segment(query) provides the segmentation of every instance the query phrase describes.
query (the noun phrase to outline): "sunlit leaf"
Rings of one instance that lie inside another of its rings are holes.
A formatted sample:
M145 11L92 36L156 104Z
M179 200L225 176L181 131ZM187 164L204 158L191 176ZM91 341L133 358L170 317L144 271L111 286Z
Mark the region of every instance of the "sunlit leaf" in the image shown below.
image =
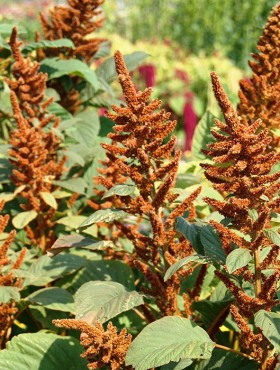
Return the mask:
M79 228L83 228L99 222L108 222L108 223L125 217L127 214L126 212L117 210L110 209L106 209L104 210L99 210L97 211L84 221L79 227Z
M84 320L92 324L96 322L97 320L103 323L123 312L133 308L144 303L142 295L135 291L129 291L122 285L116 282L90 281L80 287L75 295L76 313L76 318Z
M194 262L207 263L206 259L199 256L200 255L194 254L196 255L189 256L182 259L177 262L169 267L166 272L164 277L164 281L166 281L172 277L180 268L191 262Z
M0 286L0 304L8 303L11 301L19 302L20 298L19 288L11 286Z
M33 220L37 217L37 212L34 210L29 210L31 211L27 211L19 213L12 219L12 223L14 227L18 229L22 229L26 226Z
M263 334L270 342L274 347L277 352L280 352L280 340L279 342L280 334L280 314L278 313L272 312L268 312L264 310L259 310L255 315L255 325L261 329L263 333Z
M54 310L62 311L67 312L74 312L74 300L71 294L65 290L61 288L57 287L51 287L49 288L44 288L36 291L25 298L25 299L34 304L42 305L46 308Z
M229 273L236 271L236 270L245 266L252 260L252 256L248 250L246 249L238 248L240 249L236 249L229 253L226 259L226 265Z
M132 365L135 370L146 370L170 363L171 361L178 362L183 359L209 359L215 344L210 338L205 330L204 330L188 319L174 316L169 316L158 320L146 326L138 336L133 341L128 350L126 358L126 366Z
M128 196L133 194L136 188L136 186L128 184L118 184L109 189L105 194L102 199L107 198L114 195L123 196Z
M46 192L41 192L39 193L41 197L47 205L49 205L51 208L56 209L57 209L58 205L57 206L57 202L55 198L52 193Z

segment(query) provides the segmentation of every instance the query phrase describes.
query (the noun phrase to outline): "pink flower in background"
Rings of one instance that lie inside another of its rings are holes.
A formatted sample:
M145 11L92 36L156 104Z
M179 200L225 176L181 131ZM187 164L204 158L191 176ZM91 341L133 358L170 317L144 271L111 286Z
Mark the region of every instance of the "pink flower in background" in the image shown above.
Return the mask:
M183 148L187 151L190 151L191 149L194 132L197 122L197 118L196 113L195 113L193 104L194 100L194 94L191 92L187 92L185 95L186 101L184 106L183 115L183 123L186 137L185 138L185 148Z
M188 75L185 71L180 69L176 69L175 72L175 77L179 79L187 84L189 84L190 80Z
M141 76L144 80L146 84L146 87L152 87L155 85L156 73L156 67L152 64L147 64L140 66L138 69Z

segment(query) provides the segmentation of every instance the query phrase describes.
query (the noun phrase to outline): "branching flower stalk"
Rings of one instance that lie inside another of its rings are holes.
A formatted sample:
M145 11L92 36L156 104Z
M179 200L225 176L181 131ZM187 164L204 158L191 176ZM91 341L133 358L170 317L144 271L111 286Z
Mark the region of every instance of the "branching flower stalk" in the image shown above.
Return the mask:
M180 281L179 276L190 273L191 269L177 273L167 283L162 280L167 268L177 260L193 253L193 249L187 241L179 238L175 230L175 219L189 210L193 218L193 203L200 191L200 188L186 198L184 202L176 206L174 202L178 196L173 190L180 159L182 152L176 151L172 160L176 140L174 136L167 140L175 127L176 121L169 121L170 114L160 109L161 102L156 99L148 102L152 91L149 87L143 91L136 91L120 51L115 53L116 68L127 105L121 107L113 106L113 112L108 114L109 118L115 122L114 131L107 136L112 140L111 144L103 144L109 164L100 180L108 190L114 185L111 181L110 163L114 174L118 170L122 182L126 177L136 185L138 196L117 196L108 198L118 210L122 210L142 221L146 219L150 222L151 234L147 235L141 231L141 223L130 224L115 220L114 224L122 234L132 242L136 252L130 256L130 263L142 272L151 288L144 290L155 297L156 302L163 315L181 314L177 304L177 297L180 287Z
M106 39L102 38L91 37L92 33L102 27L104 19L100 5L101 6L104 0L68 0L68 6L60 5L55 6L48 16L40 13L44 40L55 40L63 38L70 39L74 43L75 49L65 48L60 49L58 48L44 51L43 56L58 56L63 59L76 58L83 60L88 64L92 61L102 42L107 41ZM81 80L79 77L71 77L72 85L70 91L66 91L62 84L55 80L51 82L51 86L55 88L61 96L61 105L72 113L76 112L80 109L81 101L79 92L77 88ZM42 50L39 52L42 54Z
M259 40L257 46L259 53L251 54L256 61L248 61L254 75L249 79L244 79L240 81L240 89L239 94L240 102L237 111L243 122L251 124L255 121L260 118L262 122L261 126L269 129L274 139L271 145L279 147L280 141L279 136L280 118L279 114L280 104L280 71L279 67L280 59L280 4L277 4L272 11L262 35Z
M126 329L122 329L119 334L116 327L110 322L108 323L106 332L101 323L97 322L95 325L91 325L84 321L75 319L61 319L52 321L58 327L62 328L79 330L81 333L81 343L85 350L85 352L80 356L86 358L88 362L88 369L100 369L106 366L110 366L110 369L117 370L124 368L125 355L133 337L127 333Z
M272 140L267 129L261 129L262 121L259 119L251 123L239 117L227 97L214 71L211 75L214 93L225 119L225 124L216 119L215 123L218 129L213 129L212 133L216 141L208 145L208 149L203 152L212 158L215 164L202 164L207 178L213 185L215 189L228 196L222 201L206 198L206 202L231 222L227 227L213 220L210 222L220 235L225 253L228 254L236 248L246 249L250 252L254 262L254 269L247 265L237 270L230 275L226 272L216 271L217 275L232 293L236 301L231 307L231 313L241 332L241 344L248 354L262 364L261 368L272 369L276 360L271 351L267 340L262 333L254 334L248 325L248 319L252 318L255 313L262 309L269 311L279 302L275 297L277 286L280 276L278 256L279 252L279 246L269 239L272 213L276 211L280 204L279 192L280 184L280 172L272 173L270 172L275 163L279 161L280 155L273 151L266 151ZM240 280L239 286L235 281L242 277L243 281L251 283L254 287L254 295L249 295L244 289ZM265 258L261 259L260 254L266 247L268 252ZM264 270L268 268L274 269L274 273L264 274Z
M8 251L13 241L16 233L13 229L8 235L6 239L0 247L0 286L5 287L11 287L20 288L22 284L22 279L17 277L12 271L19 269L24 259L26 252L26 248L23 248L16 259L12 264L11 259L8 255ZM8 301L10 302L0 304L0 347L1 349L5 347L5 344L9 339L11 332L11 328L14 321L14 317L18 310L14 301ZM7 215L4 216L0 215L0 233L3 233L7 225L9 220L9 216ZM3 208L4 202L0 202L0 212ZM7 271L7 266L10 268ZM3 271L5 268L5 272Z
M52 184L53 180L59 179L63 171L64 158L58 159L58 153L60 140L55 134L53 129L57 127L59 123L59 119L54 115L49 113L47 109L52 100L50 99L45 99L45 92L47 75L39 72L39 64L23 57L19 48L20 44L17 40L17 31L14 27L10 40L10 44L15 61L12 70L15 80L9 80L7 81L11 89L11 100L15 121L16 119L16 129L11 133L9 141L11 146L10 153L10 160L14 167L11 179L15 186L23 188L19 194L24 200L21 204L21 208L25 211L33 210L37 212L36 220L33 223L32 229L28 226L26 227L29 237L33 243L39 245L43 251L53 242L53 234L51 230L53 225L51 220L55 210L44 201L44 193L50 193L55 190L55 186Z

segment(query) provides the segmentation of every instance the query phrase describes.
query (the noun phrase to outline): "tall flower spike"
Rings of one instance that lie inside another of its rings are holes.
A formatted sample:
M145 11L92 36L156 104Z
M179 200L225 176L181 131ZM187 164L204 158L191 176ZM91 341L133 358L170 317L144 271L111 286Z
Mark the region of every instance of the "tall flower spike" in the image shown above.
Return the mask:
M102 38L93 38L85 37L91 34L103 25L103 20L102 11L100 7L105 0L68 0L68 6L57 5L50 12L49 18L42 14L41 15L41 23L45 40L56 40L62 38L67 38L72 40L76 48L67 50L68 57L77 57L86 61L89 62L98 50L101 43L107 40Z
M216 140L215 142L207 145L208 149L203 152L211 157L215 164L202 164L207 179L212 182L214 188L223 193L226 197L222 202L206 197L205 201L225 217L230 219L230 226L224 226L214 221L210 222L220 236L226 254L230 253L235 247L249 250L254 259L255 269L253 273L246 266L232 273L233 277L242 274L244 280L252 283L255 291L255 296L249 295L226 274L216 270L216 274L232 293L235 299L235 305L232 309L232 315L242 332L243 344L251 356L262 362L263 358L258 351L257 343L262 343L263 349L267 346L266 340L262 334L256 335L250 332L250 339L247 335L249 332L244 320L251 317L262 308L268 311L279 302L275 298L276 287L280 275L276 265L274 256L279 253L279 247L267 238L266 229L270 227L271 213L276 212L280 202L278 194L280 186L280 172L270 173L273 165L280 160L280 155L266 148L272 139L268 134L267 130L260 130L261 120L250 122L243 120L238 116L226 95L220 83L217 75L213 71L211 75L214 94L224 115L225 123L215 120L216 125L219 130L213 129L212 133ZM268 256L262 266L260 252L269 245L272 251ZM269 265L276 270L268 277L262 273L262 268ZM241 231L249 237L245 239L236 233L235 230ZM266 356L271 355L265 349ZM250 211L254 212L254 218Z
M53 322L56 326L61 328L79 330L81 333L81 345L85 348L85 352L80 356L86 358L88 362L88 369L100 369L106 366L110 366L110 369L115 370L123 369L126 353L131 342L132 336L124 329L118 334L116 327L109 321L106 332L101 323L98 322L95 326L91 325L84 321L75 319L61 319L59 320L53 320Z
M15 231L11 231L8 235L6 239L3 243L0 248L0 286L10 286L20 288L22 282L21 278L16 277L13 271L19 269L23 262L26 252L25 248L20 252L15 262L11 264L11 259L8 255L8 251L14 239L15 235ZM11 328L14 321L14 316L18 310L14 301L9 302L0 304L0 349L4 348L5 344L9 339L11 332ZM0 229L2 233L4 231L10 216L5 215L5 216L0 215ZM2 211L5 202L0 202L0 211ZM9 266L9 269L7 273L7 266ZM5 268L5 272L3 272L3 268Z
M155 296L158 305L165 314L179 313L176 301L180 284L177 273L165 284L163 280L163 275L158 272L156 268L150 268L151 265L157 266L163 254L166 269L175 258L184 257L192 253L192 249L185 242L178 239L174 226L177 216L182 216L186 210L192 208L192 204L201 189L197 190L180 205L175 206L174 201L177 196L173 192L177 172L181 155L179 151L171 158L175 145L175 137L166 140L176 125L176 121L169 121L170 114L160 109L161 102L156 99L148 102L152 91L149 87L142 92L136 90L130 76L120 52L115 52L115 58L116 68L127 106L112 106L114 112L108 113L108 117L116 123L112 132L107 136L113 141L109 144L103 144L109 162L106 169L100 179L107 189L113 186L111 174L114 173L114 179L129 180L134 182L140 195L121 197L117 195L109 198L113 206L137 217L141 221L143 217L148 218L150 225L150 236L144 235L141 231L141 224L129 225L118 222L114 223L124 236L133 242L135 249L135 254L131 256L130 260L145 276L151 287L149 293Z
M60 120L46 110L51 100L45 100L46 75L38 72L39 67L38 63L32 63L29 58L25 59L22 55L16 38L17 32L15 27L11 35L10 43L15 62L12 69L15 80L8 80L11 90L11 100L15 121L16 119L16 128L10 135L9 142L11 146L10 153L10 160L14 167L11 178L14 185L18 187L23 186L22 191L18 194L26 200L20 206L25 210L33 210L37 212L36 225L33 225L32 230L28 227L27 228L31 241L36 244L39 244L43 250L53 241L53 234L50 229L52 226L51 219L55 210L45 203L42 197L42 193L51 193L55 188L52 184L53 180L59 179L63 171L64 158L58 159L58 153L60 141L52 129L58 125ZM42 233L45 227L46 234Z
M280 118L279 114L280 104L280 71L279 67L280 59L280 3L278 3L273 10L264 29L263 33L258 42L257 47L260 53L252 54L255 61L250 61L249 64L252 70L253 74L250 80L246 78L240 81L240 89L239 94L240 102L238 106L238 113L243 121L252 124L256 119L261 118L262 122L262 126L270 130L279 129L280 125ZM273 144L279 147L280 143L279 135L274 132L274 139Z
M48 56L58 56L63 59L78 58L89 64L98 50L101 43L108 40L102 38L88 37L95 31L103 25L103 20L102 11L100 7L105 0L68 0L68 6L56 6L50 11L49 18L41 13L41 22L44 38L50 40L56 40L62 38L66 38L72 40L75 47L74 49L58 48L45 50L44 54ZM79 111L81 107L81 101L78 86L81 80L78 76L71 77L72 86L70 90L66 90L62 84L58 83L56 79L50 81L50 86L54 88L60 95L60 104L66 109L72 113ZM43 57L37 54L38 58ZM44 52L41 49L41 54Z

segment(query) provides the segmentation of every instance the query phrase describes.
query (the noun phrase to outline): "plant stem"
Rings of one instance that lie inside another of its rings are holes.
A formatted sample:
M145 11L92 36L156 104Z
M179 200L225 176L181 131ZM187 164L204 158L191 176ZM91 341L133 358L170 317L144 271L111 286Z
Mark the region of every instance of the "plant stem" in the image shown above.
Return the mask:
M255 294L256 298L258 297L261 292L261 275L260 258L260 253L259 248L254 251L254 256L255 274Z
M218 344L216 344L215 347L223 350L231 352L236 354L247 358L252 359L249 355L246 354L241 352L225 346Z

